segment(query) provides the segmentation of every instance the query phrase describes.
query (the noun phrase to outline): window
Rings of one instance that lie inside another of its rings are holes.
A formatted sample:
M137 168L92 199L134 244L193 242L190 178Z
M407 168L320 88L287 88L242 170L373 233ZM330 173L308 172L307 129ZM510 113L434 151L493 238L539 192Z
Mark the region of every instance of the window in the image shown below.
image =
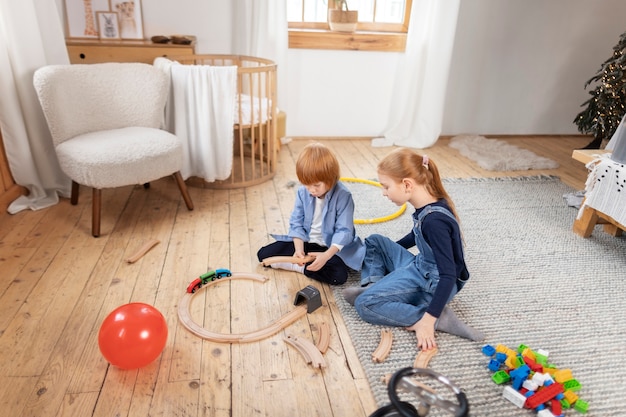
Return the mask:
M350 10L358 10L358 24L355 32L340 32L330 31L327 20L328 9L334 7L334 0L287 0L287 17L289 24L289 48L332 49L382 51L404 51L405 46L412 0L346 0Z

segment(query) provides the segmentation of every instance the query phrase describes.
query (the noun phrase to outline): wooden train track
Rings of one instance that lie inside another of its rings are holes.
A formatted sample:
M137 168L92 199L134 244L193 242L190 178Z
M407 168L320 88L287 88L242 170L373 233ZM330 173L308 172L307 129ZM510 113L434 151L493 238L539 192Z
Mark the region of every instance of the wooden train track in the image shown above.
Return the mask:
M388 329L383 329L381 332L381 339L377 348L372 354L372 358L374 362L378 363L382 362L386 359L390 352L392 345L393 340L393 336L392 332Z
M434 348L425 351L421 349L416 356L413 366L415 368L428 368L429 363L432 358L438 353L438 348ZM381 378L381 381L386 384L388 384L392 374L387 374ZM433 392L432 388L426 386L418 382L414 382L423 388L429 390Z
M140 259L143 256L151 249L160 242L160 241L156 239L152 239L146 243L140 248L132 255L124 261L128 263L134 263Z
M415 368L428 368L429 363L432 358L438 353L438 349L436 347L425 351L421 349L416 356L413 366Z
M317 349L323 354L328 350L330 342L330 328L328 323L324 322L319 326L318 335L318 340L316 344Z
M269 257L262 260L262 265L266 267L271 265L275 263L286 263L303 264L308 263L314 261L315 257L308 255L303 258L299 258L294 256L279 256Z
M211 331L204 328L195 322L191 316L190 307L192 298L199 293L217 283L229 280L239 280L244 279L256 281L264 283L269 279L261 274L243 273L233 273L231 277L227 277L208 282L197 291L193 293L186 293L182 298L178 308L178 314L180 322L191 332L204 339L216 342L231 343L246 343L261 340L270 336L276 333L307 314L307 305L302 305L296 306L293 310L261 329L246 333L236 334L224 334Z
M295 348L302 355L305 360L307 364L311 364L315 368L326 368L326 362L319 349L309 341L307 340L300 339L294 336L289 336L284 338L285 342L286 342Z

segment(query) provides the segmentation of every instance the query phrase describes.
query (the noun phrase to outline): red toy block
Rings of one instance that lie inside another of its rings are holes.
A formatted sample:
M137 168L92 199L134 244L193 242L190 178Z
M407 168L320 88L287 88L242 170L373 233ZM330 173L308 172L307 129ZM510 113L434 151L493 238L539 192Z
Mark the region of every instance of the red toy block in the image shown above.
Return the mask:
M523 356L523 359L527 366L534 372L543 372L543 366L527 356Z
M558 416L562 414L562 405L560 401L555 399L554 398L551 402L551 411L553 415Z
M529 408L534 409L540 405L552 399L558 395L564 392L564 388L562 384L557 382L555 382L539 390L534 394L527 399L525 407Z

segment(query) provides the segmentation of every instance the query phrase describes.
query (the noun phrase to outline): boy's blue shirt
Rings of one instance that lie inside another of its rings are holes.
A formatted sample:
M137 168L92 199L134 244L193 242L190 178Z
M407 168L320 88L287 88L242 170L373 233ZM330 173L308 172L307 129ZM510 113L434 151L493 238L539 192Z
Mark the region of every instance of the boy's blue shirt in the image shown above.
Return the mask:
M327 192L324 199L322 230L322 237L327 247L336 244L344 247L337 254L347 266L354 270L360 271L365 254L365 247L361 239L356 234L354 223L354 203L351 193L339 180L336 185ZM272 235L277 241L291 241L295 238L299 238L308 243L315 207L315 199L303 185L297 191L294 207L290 217L290 226L288 235Z

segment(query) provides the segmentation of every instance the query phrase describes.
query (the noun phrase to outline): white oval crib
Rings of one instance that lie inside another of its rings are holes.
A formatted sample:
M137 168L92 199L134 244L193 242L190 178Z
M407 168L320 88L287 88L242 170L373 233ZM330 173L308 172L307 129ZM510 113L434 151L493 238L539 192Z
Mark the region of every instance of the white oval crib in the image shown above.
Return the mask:
M172 57L168 59L187 65L237 66L237 88L233 126L233 153L232 170L228 178L209 182L197 177L191 177L188 181L190 185L225 189L240 188L254 185L267 181L275 175L278 146L277 141L276 74L276 64L270 60L256 57L237 55L219 55L203 54Z

